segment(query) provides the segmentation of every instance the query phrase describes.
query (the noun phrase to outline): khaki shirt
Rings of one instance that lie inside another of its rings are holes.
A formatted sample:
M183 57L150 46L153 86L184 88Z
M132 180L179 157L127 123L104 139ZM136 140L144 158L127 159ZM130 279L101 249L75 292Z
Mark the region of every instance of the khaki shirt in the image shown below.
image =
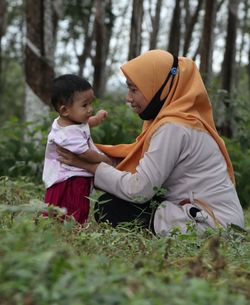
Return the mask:
M95 186L120 198L125 200L132 201L138 200L145 201L153 197L154 193L154 188L165 188L167 191L165 199L158 208L154 216L154 226L156 233L163 235L167 234L173 227L178 226L185 232L187 221L194 221L198 229L202 231L208 226L215 226L214 222L206 211L197 204L196 199L205 201L221 225L225 227L231 223L244 227L243 212L235 188L228 175L226 163L221 153L217 144L214 140L208 133L180 125L171 123L166 123L159 128L154 134L151 140L149 148L140 161L135 173L120 171L102 162L97 168L94 180ZM189 210L192 205L197 206L202 209L202 217L195 219L190 215ZM185 199L189 199L191 206L189 204L182 206L178 203ZM203 216L204 221L200 220Z

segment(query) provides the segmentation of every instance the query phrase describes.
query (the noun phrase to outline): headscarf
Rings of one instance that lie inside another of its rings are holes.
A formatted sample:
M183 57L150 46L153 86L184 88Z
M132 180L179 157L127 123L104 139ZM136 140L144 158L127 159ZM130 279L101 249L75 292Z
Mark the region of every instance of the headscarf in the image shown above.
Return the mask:
M107 145L97 145L102 151L111 157L122 158L122 161L118 164L117 169L134 173L140 160L148 149L152 135L162 125L166 123L177 123L191 128L209 133L214 139L218 145L225 159L229 175L233 183L235 183L233 168L223 139L219 136L214 123L211 103L199 72L195 64L191 59L183 57L178 57L178 70L170 89L170 82L167 83L161 97L167 96L161 109L155 119L144 122L141 134L137 138L135 142L131 144ZM163 83L171 68L173 63L173 56L169 52L161 50L150 50L122 65L121 69L125 76L131 80L142 93L149 102L152 99Z

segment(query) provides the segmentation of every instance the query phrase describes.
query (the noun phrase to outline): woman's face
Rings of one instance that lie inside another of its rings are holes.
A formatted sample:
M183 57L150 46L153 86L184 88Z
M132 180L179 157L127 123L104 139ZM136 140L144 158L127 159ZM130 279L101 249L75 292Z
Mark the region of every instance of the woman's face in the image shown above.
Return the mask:
M127 82L128 92L126 98L126 102L129 103L132 109L135 113L139 114L144 111L149 103L149 102L142 93L131 80L127 78L126 84Z

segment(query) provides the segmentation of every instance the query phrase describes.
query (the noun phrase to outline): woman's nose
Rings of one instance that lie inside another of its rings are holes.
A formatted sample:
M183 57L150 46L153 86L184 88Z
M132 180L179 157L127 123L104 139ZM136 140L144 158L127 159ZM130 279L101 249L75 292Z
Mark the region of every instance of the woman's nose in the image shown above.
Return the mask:
M128 91L126 98L126 102L131 103L133 100L132 96Z

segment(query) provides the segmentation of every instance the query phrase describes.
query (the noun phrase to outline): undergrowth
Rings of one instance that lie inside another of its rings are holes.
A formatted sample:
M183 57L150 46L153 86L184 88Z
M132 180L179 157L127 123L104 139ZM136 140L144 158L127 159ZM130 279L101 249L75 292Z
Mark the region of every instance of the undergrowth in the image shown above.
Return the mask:
M43 209L43 188L25 179L11 180L6 177L1 177L0 183L0 293L2 305L20 304L25 305L66 304L76 305L80 304L95 305L99 304L118 305L155 305L170 304L179 305L232 304L245 305L250 303L250 246L249 224L250 212L245 210L247 229L243 230L233 227L223 230L208 230L201 238L190 225L189 234L182 234L176 228L170 237L161 238L153 235L149 232L135 227L122 226L115 229L108 224L97 225L91 215L88 224L80 226L71 219L63 224L52 218L46 219L40 216Z

